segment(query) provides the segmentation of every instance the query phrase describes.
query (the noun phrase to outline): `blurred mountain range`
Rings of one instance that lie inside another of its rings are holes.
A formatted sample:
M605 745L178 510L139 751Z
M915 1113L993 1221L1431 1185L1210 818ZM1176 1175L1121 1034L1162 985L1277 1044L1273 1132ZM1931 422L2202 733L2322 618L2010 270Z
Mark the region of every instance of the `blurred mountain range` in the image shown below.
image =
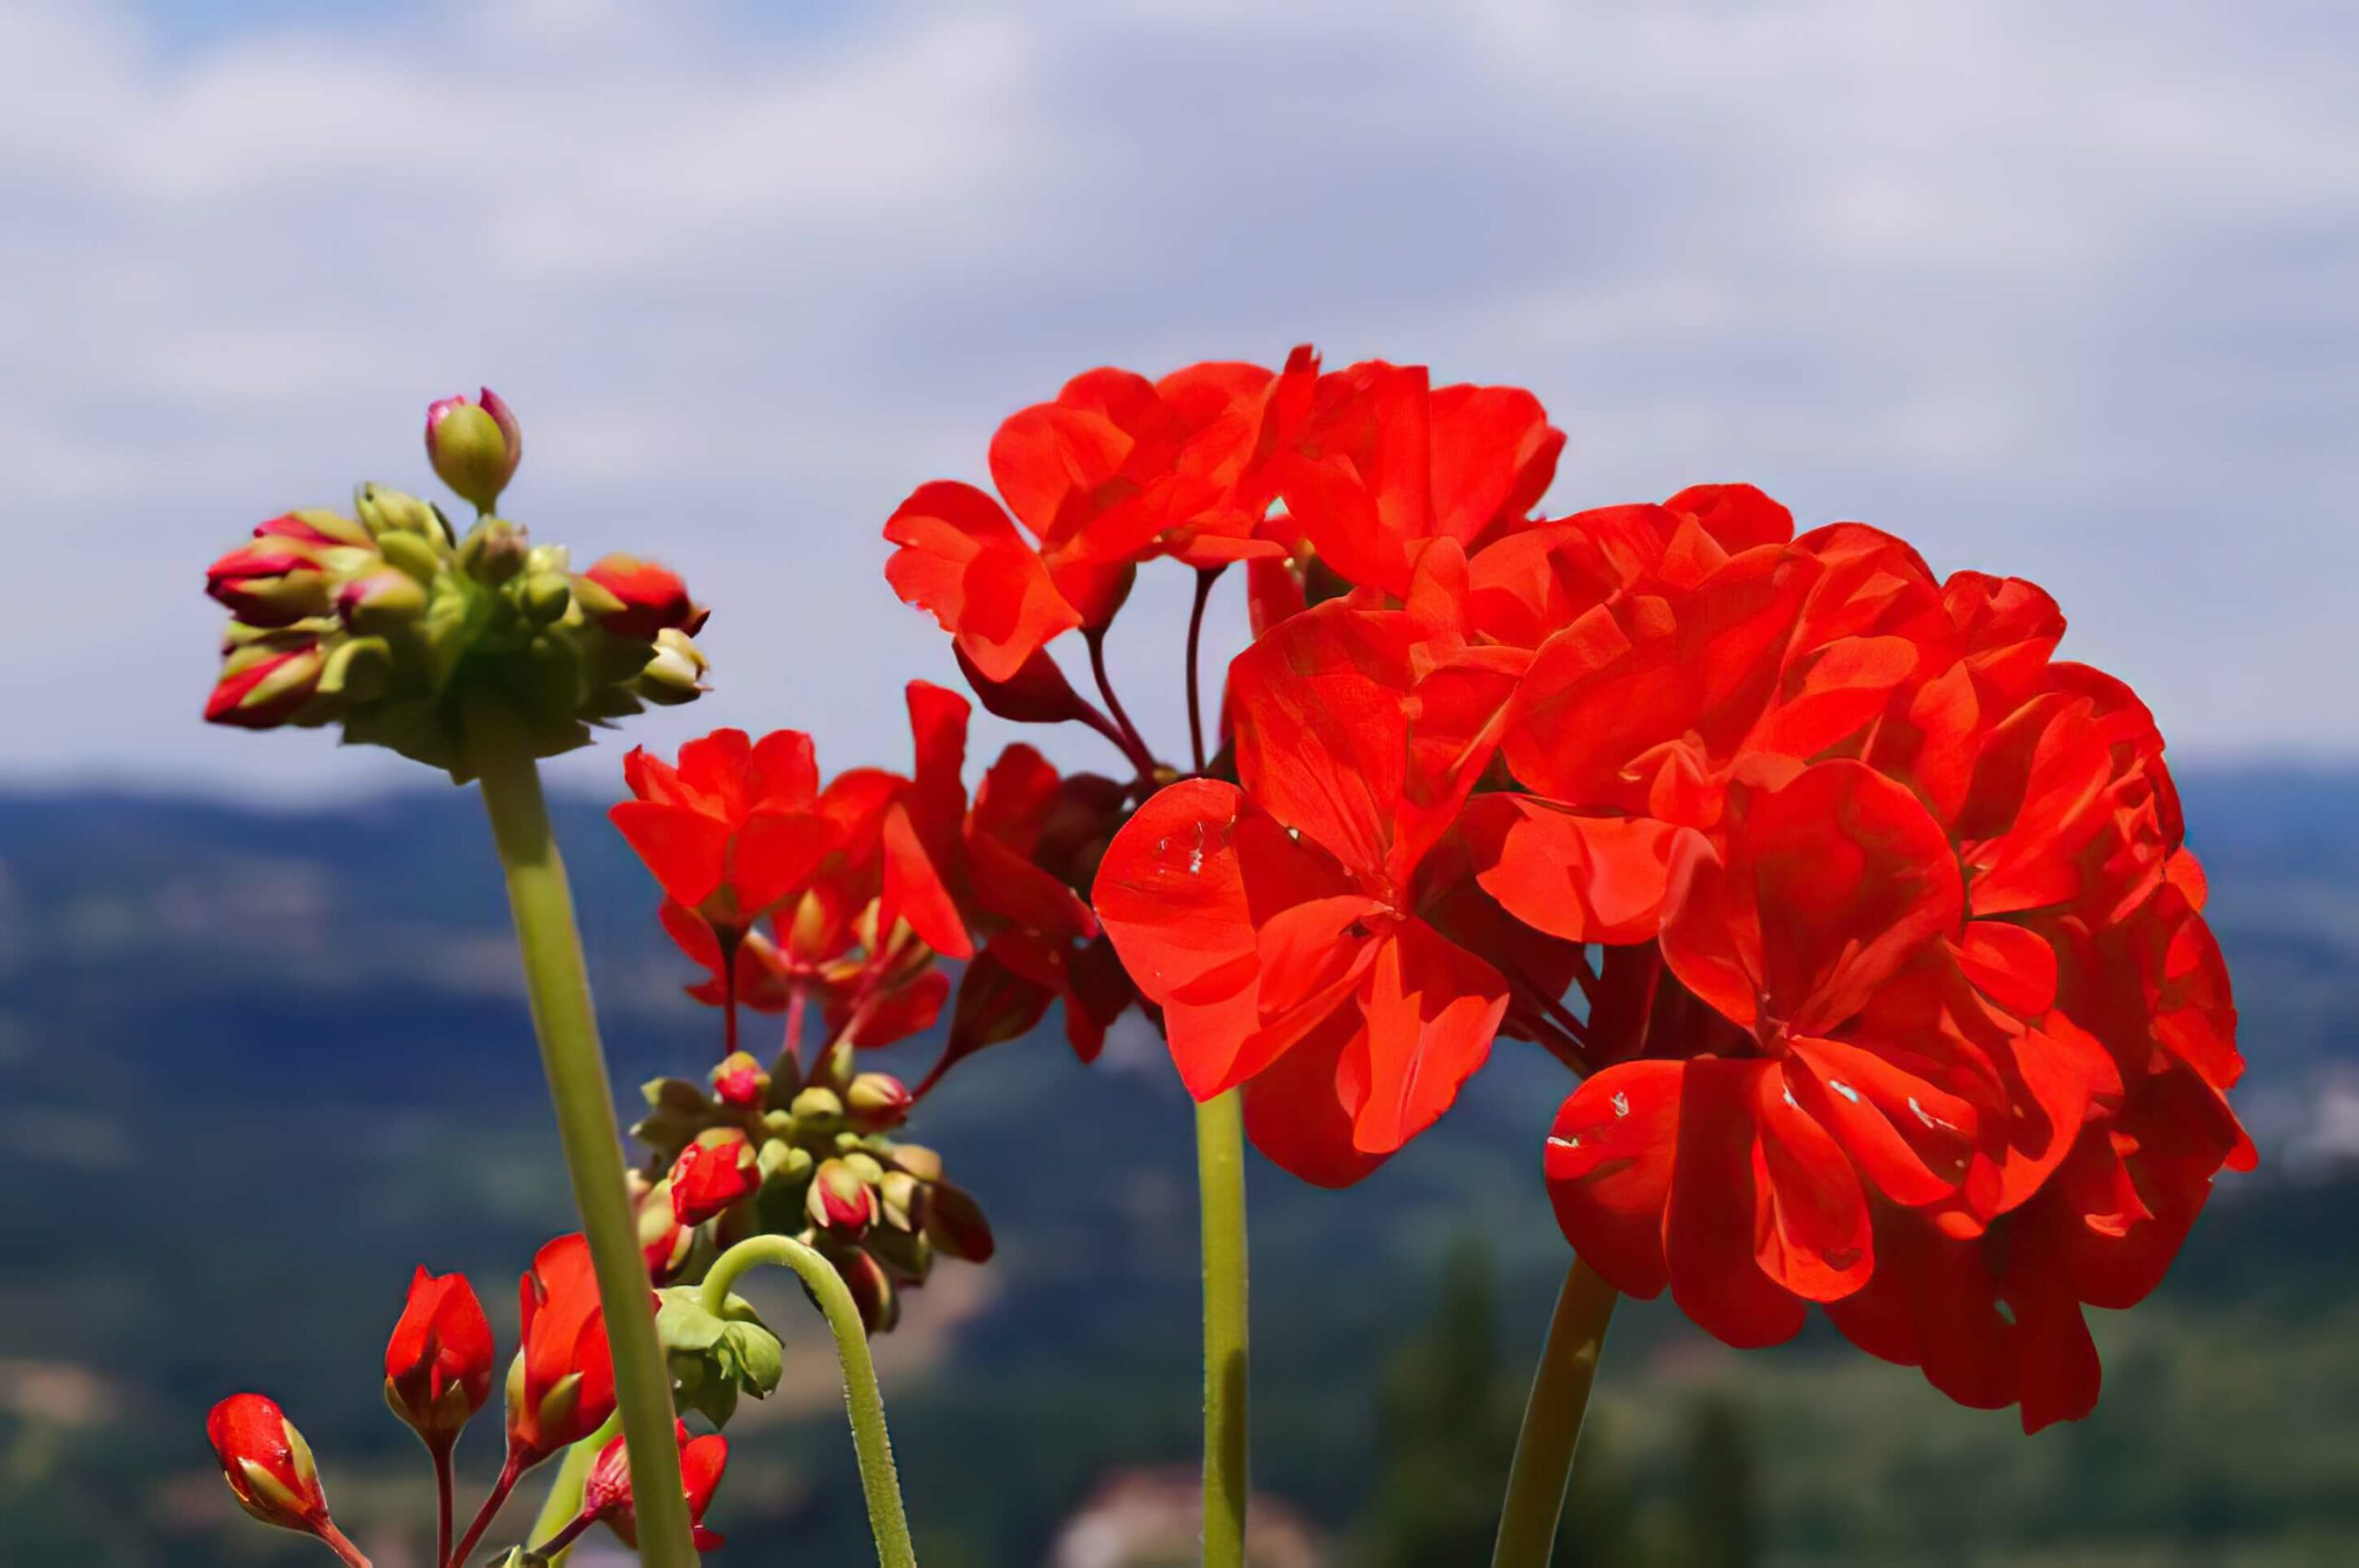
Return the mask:
M268 812L150 793L0 791L0 1562L147 1564L267 1561L275 1541L237 1521L201 1446L205 1408L240 1386L280 1397L321 1451L339 1513L389 1568L424 1476L377 1398L377 1356L413 1263L470 1270L500 1323L530 1247L569 1222L487 829L473 794L447 789ZM1660 1305L1626 1308L1609 1353L1596 1463L1622 1488L1626 1562L1677 1557L1659 1526L1678 1511L1681 1413L1702 1391L1734 1402L1757 1449L1761 1553L1781 1561L2136 1561L2195 1539L2249 1562L2350 1561L2359 1527L2359 770L2189 769L2180 782L2236 980L2250 1073L2236 1100L2264 1146L2264 1172L2227 1188L2154 1305L2101 1327L2110 1382L2096 1419L2026 1444L2006 1416L1954 1410L1907 1371L1869 1363L1814 1332L1787 1351L1740 1358L1699 1340ZM929 1563L1039 1562L1060 1521L1127 1468L1186 1463L1194 1446L1194 1211L1186 1100L1151 1037L1135 1031L1084 1071L1051 1031L961 1068L911 1129L992 1211L1003 1250L986 1270L945 1265L883 1351L899 1449ZM1421 1321L1471 1236L1498 1272L1503 1379L1520 1375L1565 1258L1535 1176L1539 1142L1565 1080L1539 1053L1507 1045L1441 1127L1358 1189L1321 1195L1254 1167L1256 1478L1332 1534L1335 1562L1394 1562L1367 1530L1379 1446L1374 1366ZM556 802L620 1094L666 1070L694 1075L718 1052L714 1015L678 995L685 967L654 924L654 887L590 801ZM752 1417L719 1515L752 1553L795 1545L804 1562L861 1561L859 1501L833 1412L832 1365L789 1291L762 1298L798 1355L780 1398ZM884 1064L921 1071L934 1042L915 1041ZM490 1464L488 1431L462 1453Z

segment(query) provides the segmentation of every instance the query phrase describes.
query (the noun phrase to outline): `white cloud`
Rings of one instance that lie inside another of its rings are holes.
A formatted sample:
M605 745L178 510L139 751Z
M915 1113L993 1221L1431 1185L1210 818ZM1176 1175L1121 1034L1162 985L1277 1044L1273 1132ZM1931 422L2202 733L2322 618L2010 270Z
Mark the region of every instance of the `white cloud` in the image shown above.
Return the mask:
M69 0L23 0L0 11L0 430L17 600L0 700L12 771L96 769L289 784L376 777L311 740L206 734L194 721L217 616L194 590L197 568L256 516L374 477L419 484L417 425L429 397L489 380L524 411L530 454L515 509L550 535L670 556L716 602L717 697L647 728L666 736L720 720L813 727L834 763L899 757L897 686L908 673L951 678L939 638L884 590L876 527L907 487L941 473L977 477L992 424L1087 364L1278 354L1297 339L1535 387L1573 436L1559 499L1623 499L1704 477L1755 477L1812 519L1862 515L1918 536L1936 561L2018 570L2053 586L2076 616L2075 651L2116 662L2149 693L2181 748L2359 748L2359 694L2321 673L2359 665L2349 601L2359 337L2359 117L2339 68L2352 26L2315 6L2080 8L2018 4L1676 6L871 7L788 29L755 8L450 5L364 23L170 38L138 11ZM1125 635L1144 679L1177 631L1182 595L1150 590ZM1178 707L1168 678L1135 703L1168 725Z

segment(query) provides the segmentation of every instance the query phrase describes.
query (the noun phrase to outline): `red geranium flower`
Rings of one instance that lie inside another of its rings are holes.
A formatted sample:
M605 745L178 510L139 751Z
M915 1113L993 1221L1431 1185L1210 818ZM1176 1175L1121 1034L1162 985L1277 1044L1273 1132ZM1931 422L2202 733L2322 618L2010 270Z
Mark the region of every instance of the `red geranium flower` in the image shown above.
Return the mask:
M1231 667L1239 786L1204 778L1180 783L1156 795L1116 836L1095 882L1097 910L1142 993L1161 1007L1173 1055L1191 1093L1203 1099L1245 1083L1248 1129L1266 1153L1309 1179L1331 1185L1356 1179L1438 1117L1485 1057L1508 1005L1508 984L1494 965L1444 936L1422 913L1418 870L1490 758L1506 685L1495 672L1449 667L1421 672L1421 633L1410 615L1331 604L1296 617L1262 638Z
M758 917L804 888L839 837L839 826L817 810L817 776L811 739L799 731L775 731L757 744L742 731L723 728L682 747L676 768L638 747L625 757L625 778L636 799L611 807L610 817L672 899L702 916L727 942L742 935Z

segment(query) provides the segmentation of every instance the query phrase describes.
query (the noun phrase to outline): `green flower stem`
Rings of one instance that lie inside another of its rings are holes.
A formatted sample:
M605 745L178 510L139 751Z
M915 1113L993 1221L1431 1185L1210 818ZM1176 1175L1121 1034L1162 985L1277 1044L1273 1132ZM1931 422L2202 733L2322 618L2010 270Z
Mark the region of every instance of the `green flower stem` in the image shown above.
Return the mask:
M1204 1417L1202 1562L1205 1568L1242 1568L1250 1482L1248 1455L1248 1283L1241 1100L1234 1089L1196 1106L1203 1291Z
M836 1268L812 1247L790 1237L769 1235L747 1238L726 1250L713 1262L701 1286L701 1305L710 1314L723 1314L734 1285L747 1270L769 1263L793 1269L816 1301L835 1338L843 1373L850 1422L873 1534L882 1568L915 1568L915 1558L886 1426L885 1410L863 1326L856 1305Z
M649 1281L627 1188L616 1116L592 1004L567 879L551 832L535 761L513 740L514 723L503 711L478 708L469 713L470 760L475 764L505 874L538 1039L577 1209L592 1252L613 1358L618 1405L633 1474L642 1563L649 1568L692 1568L697 1563L675 1440L669 1369L656 1335Z
M1544 1568L1550 1559L1588 1401L1617 1293L1577 1256L1562 1287L1532 1386L1509 1477L1493 1560L1493 1568Z
M579 1516L589 1473L598 1455L620 1429L616 1418L610 1418L596 1433L573 1445L566 1455L551 1484L527 1540L536 1542L551 1539ZM570 1547L547 1553L554 1568L560 1568Z

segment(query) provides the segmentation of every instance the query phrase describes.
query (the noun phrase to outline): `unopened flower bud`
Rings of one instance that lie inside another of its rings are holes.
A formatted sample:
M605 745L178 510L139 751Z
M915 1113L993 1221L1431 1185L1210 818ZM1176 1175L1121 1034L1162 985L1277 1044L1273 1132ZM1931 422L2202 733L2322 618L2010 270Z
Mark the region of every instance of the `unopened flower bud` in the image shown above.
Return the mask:
M385 1354L387 1405L434 1451L445 1449L489 1398L494 1371L494 1344L487 1320L472 1287L462 1274L436 1277L420 1266L414 1274L405 1309L390 1339Z
M207 593L249 625L260 627L282 627L327 612L332 603L332 582L320 559L319 546L275 537L258 538L226 554L207 568Z
M582 1486L581 1516L604 1521L626 1546L636 1550L638 1542L631 1475L625 1437L616 1436L602 1449ZM693 1546L699 1551L710 1551L723 1544L723 1539L701 1522L725 1470L728 1445L726 1437L715 1433L690 1438L685 1424L675 1421L675 1438L680 1449L680 1472L691 1522Z
M873 1190L845 1161L832 1157L817 1165L806 1199L806 1211L813 1224L843 1241L857 1241L875 1218L875 1199Z
M863 1250L854 1249L833 1259L857 1307L864 1327L870 1335L887 1332L898 1324L900 1307L898 1294L882 1266Z
M368 637L346 639L335 646L328 657L317 685L319 693L354 703L366 703L383 694L392 678L393 661L390 646L382 638Z
M455 557L462 570L481 581L496 585L508 581L522 569L530 548L523 528L506 520L488 516L482 518L461 542Z
M379 540L380 552L387 562L422 585L430 585L442 570L443 559L440 551L424 538L413 533L387 533Z
M882 1131L899 1126L906 1118L915 1100L908 1088L898 1078L887 1073L870 1071L854 1076L844 1096L845 1109L853 1125L866 1131Z
M973 1198L959 1188L938 1181L930 1185L924 1222L928 1238L938 1251L970 1263L987 1262L996 1248L990 1224Z
M479 400L459 395L437 401L428 408L425 437L428 454L436 473L452 490L486 512L491 511L516 471L522 456L521 430L510 407L487 387L481 390Z
M640 1250L652 1283L660 1285L671 1279L685 1264L695 1242L695 1230L681 1223L672 1206L672 1184L667 1180L657 1183L639 1208L638 1223Z
M760 1185L757 1153L746 1135L734 1128L708 1129L682 1151L670 1174L673 1215L684 1225L696 1226L716 1217L739 1200L751 1195Z
M517 602L526 619L536 625L547 625L558 621L565 615L572 602L570 580L561 573L535 572L524 577L517 591Z
M256 539L276 538L326 548L343 547L370 548L372 542L370 531L362 525L326 509L303 509L268 520L253 530Z
M877 1186L882 1220L892 1228L906 1232L922 1228L924 1185L905 1171L894 1170L884 1173Z
M335 608L347 626L360 631L388 631L405 626L424 614L428 602L425 589L417 579L405 571L388 566L346 581L335 592Z
M309 1445L275 1402L259 1394L235 1394L215 1406L207 1421L207 1434L234 1497L248 1514L266 1524L329 1539L334 1529Z
M307 705L318 690L325 663L315 639L306 638L289 647L254 641L231 650L205 706L205 718L209 722L252 729L268 729L286 723Z
M582 575L599 592L583 596L583 610L605 630L617 636L653 640L663 630L675 629L693 638L709 619L709 611L691 600L683 579L664 567L623 553L604 556Z
M943 1171L943 1164L939 1153L928 1147L909 1143L898 1143L894 1146L890 1157L895 1165L921 1181L930 1183L940 1180Z
M790 1104L789 1110L798 1123L807 1128L814 1128L839 1120L843 1114L842 1101L832 1090L815 1084L798 1092Z
M356 512L381 546L392 536L404 535L415 538L433 547L450 545L452 536L448 522L432 504L408 493L373 483L363 484L356 493Z
M680 705L695 699L707 689L701 682L710 665L686 633L667 627L657 635L653 653L639 675L635 689L645 701L660 706Z
M761 1104L769 1092L771 1081L755 1058L740 1050L728 1057L711 1072L710 1079L715 1098L725 1104L741 1107L752 1107Z

